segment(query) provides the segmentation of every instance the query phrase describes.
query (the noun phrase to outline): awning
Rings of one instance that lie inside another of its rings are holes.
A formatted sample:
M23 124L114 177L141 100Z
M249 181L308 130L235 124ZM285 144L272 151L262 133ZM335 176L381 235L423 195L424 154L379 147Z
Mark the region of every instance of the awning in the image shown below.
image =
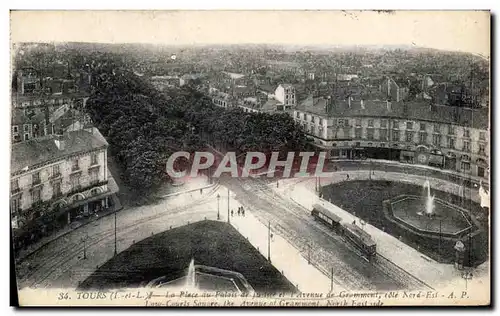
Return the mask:
M416 154L412 151L401 151L401 153L403 156L407 156L414 157L415 155Z
M484 167L488 167L488 163L483 159L482 158L478 158L476 161L476 164L479 166Z
M456 154L452 152L448 152L446 155L447 158L456 158Z

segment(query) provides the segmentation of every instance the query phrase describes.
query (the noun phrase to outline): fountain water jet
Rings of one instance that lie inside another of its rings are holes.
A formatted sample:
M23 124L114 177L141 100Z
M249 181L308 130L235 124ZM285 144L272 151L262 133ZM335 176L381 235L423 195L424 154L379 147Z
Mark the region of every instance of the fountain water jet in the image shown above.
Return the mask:
M426 180L424 184L424 190L427 189L427 194L425 202L425 208L423 212L420 212L417 214L422 215L426 215L430 217L433 214L434 210L434 196L431 195L430 188L430 184L429 180Z
M186 282L185 286L187 289L191 289L191 290L196 288L196 274L194 262L194 259L192 259L189 265L187 274L186 278Z

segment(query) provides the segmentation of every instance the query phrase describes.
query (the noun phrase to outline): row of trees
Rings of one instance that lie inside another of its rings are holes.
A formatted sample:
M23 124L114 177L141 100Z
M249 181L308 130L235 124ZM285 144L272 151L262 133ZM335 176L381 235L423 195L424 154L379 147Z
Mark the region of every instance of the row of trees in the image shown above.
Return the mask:
M125 179L134 191L144 195L151 192L169 178L165 172L165 164L168 158L173 152L181 150L191 152L204 149L207 143L223 150L232 150L240 154L250 151L278 151L282 153L303 149L306 145L306 140L301 130L288 114L250 114L238 109L224 110L213 105L207 97L190 87L179 90L171 90L164 94L157 92L145 78L136 75L118 62L109 60L92 69L92 94L87 103L89 113L100 130L107 138L110 144L112 154L124 170Z

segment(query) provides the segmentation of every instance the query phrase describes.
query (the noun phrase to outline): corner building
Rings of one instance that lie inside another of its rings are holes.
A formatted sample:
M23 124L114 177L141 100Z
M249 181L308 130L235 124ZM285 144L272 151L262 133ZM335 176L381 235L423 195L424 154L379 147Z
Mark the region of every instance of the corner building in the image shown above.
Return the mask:
M294 120L302 126L310 140L319 150L326 151L331 159L356 159L365 158L384 159L433 166L487 179L489 175L489 131L488 108L469 108L434 105L424 101L398 102L375 100L366 100L356 97L350 97L341 101L326 97L314 98L310 96L293 110Z

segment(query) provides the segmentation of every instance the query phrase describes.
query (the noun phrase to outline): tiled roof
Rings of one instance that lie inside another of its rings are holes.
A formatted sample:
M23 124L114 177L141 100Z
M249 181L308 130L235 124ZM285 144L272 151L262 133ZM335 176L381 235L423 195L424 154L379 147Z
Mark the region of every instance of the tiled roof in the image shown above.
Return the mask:
M350 108L347 100L341 100L335 100L329 107L328 115L334 117L364 116L373 117L383 117L405 119L422 120L450 124L469 126L480 129L487 129L489 126L489 113L488 108L483 108L475 109L446 106L434 106L431 112L428 101L394 102L391 103L391 111L388 110L386 101L364 100L364 110L361 106L361 102L357 100L352 100ZM298 105L296 109L306 112L313 113L319 115L327 115L327 99L323 98L313 98L309 97Z
M11 150L11 173L15 173L20 171L26 167L33 167L48 162L60 160L72 155L83 152L104 148L108 146L107 142L97 129L93 128L93 132L82 130L68 133L57 138L64 142L64 150L58 149L55 142L56 136L49 137L42 139L35 139L19 143L13 144Z
M276 89L277 88L273 85L267 84L263 84L259 86L258 89L269 93L274 93Z

